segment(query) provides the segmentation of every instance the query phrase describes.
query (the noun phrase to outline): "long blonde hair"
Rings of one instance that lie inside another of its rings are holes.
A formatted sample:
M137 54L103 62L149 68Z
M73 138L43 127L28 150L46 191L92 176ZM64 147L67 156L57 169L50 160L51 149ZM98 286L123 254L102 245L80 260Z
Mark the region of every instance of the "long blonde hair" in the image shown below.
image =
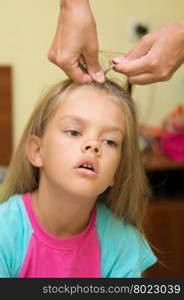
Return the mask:
M145 206L150 195L150 191L141 159L138 142L138 132L135 108L134 103L129 92L124 89L118 84L110 80L106 80L103 84L94 82L85 84L97 90L101 90L112 96L117 101L121 101L125 119L125 133L122 150L121 160L115 175L115 182L113 187L107 189L104 193L99 196L97 200L105 203L116 216L136 226L139 230L143 232L142 228ZM39 169L31 165L26 155L25 147L28 137L32 135L42 136L49 121L55 113L60 100L66 93L81 86L68 79L54 86L39 102L35 108L25 129L18 147L13 157L6 177L1 190L1 202L5 201L11 196L15 194L21 194L34 191L38 188L39 182Z

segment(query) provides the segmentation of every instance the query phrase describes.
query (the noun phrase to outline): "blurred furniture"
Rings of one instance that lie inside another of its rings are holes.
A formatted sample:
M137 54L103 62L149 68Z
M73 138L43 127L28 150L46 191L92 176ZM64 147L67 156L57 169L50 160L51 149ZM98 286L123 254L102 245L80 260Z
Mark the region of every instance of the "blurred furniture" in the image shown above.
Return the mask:
M168 158L160 151L152 151L145 154L143 158L147 175L153 190L153 198L148 207L148 217L146 221L146 232L149 239L156 249L154 250L159 260L159 262L145 272L145 277L165 278L184 277L184 219L184 186L183 182L184 174L184 162L176 162Z
M11 67L9 66L0 66L0 165L7 166L9 166L8 165L10 161L12 150L12 103L11 99L12 99L11 77Z
M184 169L184 162L178 162L170 159L160 151L159 153L151 151L144 154L144 161L145 169L150 172L151 171L158 171L173 170Z
M146 272L146 277L163 278L184 278L184 259L183 255L184 251L184 242L183 238L184 226L184 203L183 199L177 199L161 198L163 199L156 198L149 206L148 213L149 217L148 224L151 223L151 224L147 229L147 234L151 242L157 249L153 249L155 253L159 260L159 262L150 268Z

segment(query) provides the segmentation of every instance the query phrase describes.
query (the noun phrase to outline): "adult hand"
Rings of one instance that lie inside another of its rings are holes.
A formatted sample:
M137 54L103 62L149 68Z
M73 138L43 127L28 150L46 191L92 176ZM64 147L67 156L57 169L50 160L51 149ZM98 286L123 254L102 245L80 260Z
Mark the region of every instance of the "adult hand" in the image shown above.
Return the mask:
M181 66L184 61L184 21L168 24L159 28L155 31L144 36L133 50L124 56L120 56L112 60L116 64L114 68L117 71L126 74L129 78L129 82L133 84L147 84L156 82L161 81L165 81L170 79L175 71Z
M52 62L59 66L66 74L76 82L81 83L89 82L93 79L97 81L102 82L105 80L98 61L98 44L96 28L96 24L92 13L90 8L89 1L85 0L63 0L61 6L59 18L55 36L50 49L48 53L48 59ZM86 73L85 68L87 71Z

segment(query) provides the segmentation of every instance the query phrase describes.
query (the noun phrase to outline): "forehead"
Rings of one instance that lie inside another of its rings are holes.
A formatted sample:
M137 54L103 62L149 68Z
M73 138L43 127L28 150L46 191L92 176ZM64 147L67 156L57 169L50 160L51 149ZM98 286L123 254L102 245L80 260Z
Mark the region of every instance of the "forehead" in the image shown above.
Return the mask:
M82 86L66 93L65 93L64 97L62 96L58 107L57 114L63 114L74 113L87 116L88 114L93 115L101 115L101 118L109 116L111 118L119 116L117 115L123 116L123 106L122 104L123 100L119 99L115 95L111 94L104 90L99 90L94 88L90 86Z
M97 125L104 126L118 126L122 128L124 127L124 119L123 108L120 100L117 100L117 97L108 94L106 91L102 90L95 89L91 87L82 86L71 91L62 96L59 100L59 104L54 119L60 119L66 116L75 116L77 117L72 119L83 119Z

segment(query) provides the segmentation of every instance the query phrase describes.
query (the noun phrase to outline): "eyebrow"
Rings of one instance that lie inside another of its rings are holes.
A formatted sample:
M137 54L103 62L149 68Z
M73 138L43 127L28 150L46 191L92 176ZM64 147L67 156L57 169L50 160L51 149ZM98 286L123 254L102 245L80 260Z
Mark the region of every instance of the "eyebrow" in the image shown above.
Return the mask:
M70 119L78 122L82 124L85 124L89 121L85 119L74 115L67 115L65 116L60 118L60 121L62 121L66 119ZM123 136L123 131L120 127L116 126L107 126L105 129L105 131L117 131L121 133Z

